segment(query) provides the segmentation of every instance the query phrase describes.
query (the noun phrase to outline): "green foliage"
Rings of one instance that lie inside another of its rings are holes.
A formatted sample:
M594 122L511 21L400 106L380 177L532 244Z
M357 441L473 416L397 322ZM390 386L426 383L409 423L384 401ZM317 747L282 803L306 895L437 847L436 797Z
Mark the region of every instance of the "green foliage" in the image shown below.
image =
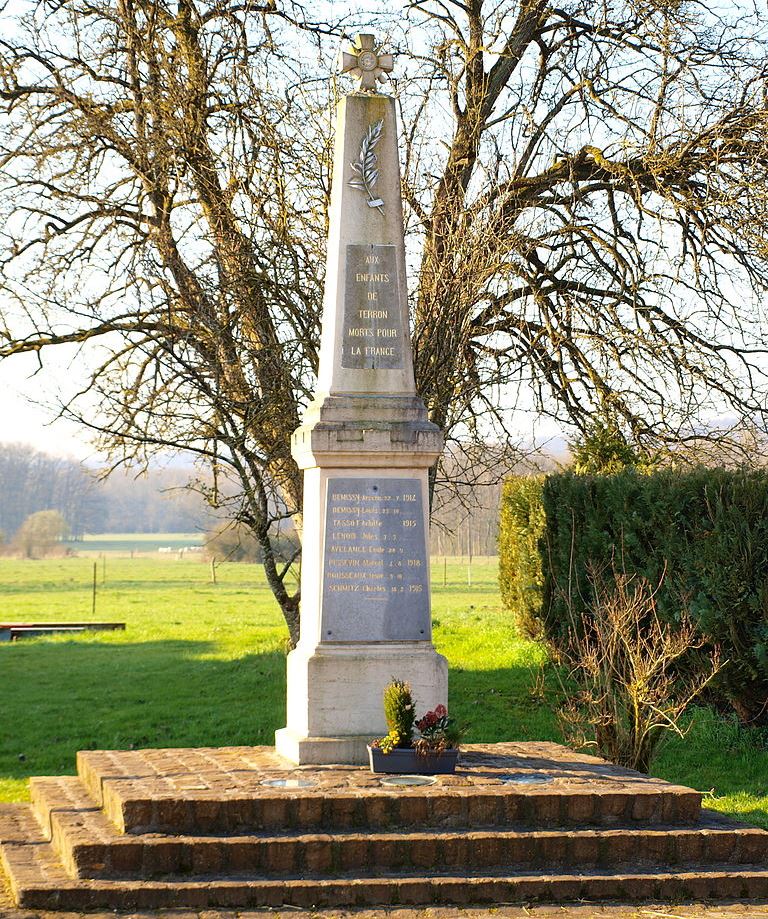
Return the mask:
M717 680L716 687L744 721L768 721L768 476L768 472L700 468L686 473L668 468L645 476L630 468L613 475L577 475L570 472L548 477L541 492L546 520L544 589L542 615L543 632L557 647L565 647L571 626L587 619L595 598L588 571L591 567L606 578L613 572L640 576L659 586L656 600L662 621L678 623L685 608L713 646L718 644L729 663Z
M578 474L609 474L618 472L627 467L642 465L643 459L640 453L629 443L619 427L615 419L605 416L594 421L590 429L583 435L582 439L572 446L573 470Z
M384 690L384 709L385 717L390 736L396 736L395 747L411 747L413 738L413 728L415 717L415 711L410 684L395 678Z
M522 633L533 640L539 637L541 628L539 617L541 611L543 584L543 575L539 542L544 533L546 521L542 500L543 476L510 478L504 483L501 500L499 534L499 582L503 604L512 612L515 623Z

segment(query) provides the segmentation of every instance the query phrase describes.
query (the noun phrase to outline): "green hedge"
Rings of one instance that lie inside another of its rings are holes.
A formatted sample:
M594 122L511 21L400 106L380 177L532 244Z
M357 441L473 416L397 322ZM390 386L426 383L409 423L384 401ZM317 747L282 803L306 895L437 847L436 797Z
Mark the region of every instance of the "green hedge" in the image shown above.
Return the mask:
M545 478L541 476L531 477L514 477L505 481L502 489L499 531L499 577L502 600L505 606L512 611L518 628L528 637L535 639L542 637L541 628L541 615L543 591L543 574L539 543L544 534L545 522L542 494Z
M742 719L768 723L768 472L703 469L682 472L670 469L642 475L631 468L613 475L579 475L567 473L548 476L539 486L533 479L507 483L502 510L500 545L503 597L527 632L538 631L557 646L567 632L572 613L577 619L588 615L592 592L588 571L591 565L609 579L612 573L636 573L661 586L657 596L658 610L667 621L675 622L684 606L730 662L720 678L716 689L732 705Z

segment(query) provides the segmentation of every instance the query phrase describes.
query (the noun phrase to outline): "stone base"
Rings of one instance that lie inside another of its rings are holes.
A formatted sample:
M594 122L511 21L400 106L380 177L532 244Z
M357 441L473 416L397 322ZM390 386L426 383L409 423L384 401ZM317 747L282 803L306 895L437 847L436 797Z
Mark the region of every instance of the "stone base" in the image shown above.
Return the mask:
M366 765L368 761L367 746L375 735L361 735L330 737L302 737L293 733L291 729L286 727L275 732L275 744L276 752L290 763L298 765L326 765L337 764Z
M447 701L447 662L429 642L398 642L400 643L342 644L323 643L313 648L299 646L288 655L288 691L287 728L276 733L276 749L293 763L312 764L344 763L357 764L366 763L365 743L388 732L383 707L383 690L394 677L410 682L418 715Z
M269 747L80 752L77 775L31 779L31 804L0 804L0 865L16 903L29 910L104 911L147 911L227 909L309 910L375 907L416 909L543 900L731 898L741 901L768 895L768 831L744 827L700 808L701 794L547 743L468 745L462 749L456 775L438 775L432 785L396 788L382 784L382 777L358 766L289 766Z

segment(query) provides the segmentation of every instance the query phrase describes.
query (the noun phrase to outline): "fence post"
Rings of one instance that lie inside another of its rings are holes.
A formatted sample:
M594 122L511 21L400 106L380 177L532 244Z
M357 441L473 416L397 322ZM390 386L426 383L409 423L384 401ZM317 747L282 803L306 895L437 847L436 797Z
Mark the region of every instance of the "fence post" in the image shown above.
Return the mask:
M94 561L93 566L92 594L92 615L95 619L96 609L96 602L97 580L97 569L98 565L96 561Z

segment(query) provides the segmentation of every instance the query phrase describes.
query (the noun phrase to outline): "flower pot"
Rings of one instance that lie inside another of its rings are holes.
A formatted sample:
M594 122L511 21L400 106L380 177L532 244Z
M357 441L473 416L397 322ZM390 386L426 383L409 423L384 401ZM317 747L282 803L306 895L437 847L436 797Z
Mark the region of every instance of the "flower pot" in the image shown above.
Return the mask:
M459 752L457 748L446 750L439 754L419 755L414 749L404 748L397 748L388 753L384 753L379 748L368 746L370 768L373 773L404 774L446 774L455 772Z

